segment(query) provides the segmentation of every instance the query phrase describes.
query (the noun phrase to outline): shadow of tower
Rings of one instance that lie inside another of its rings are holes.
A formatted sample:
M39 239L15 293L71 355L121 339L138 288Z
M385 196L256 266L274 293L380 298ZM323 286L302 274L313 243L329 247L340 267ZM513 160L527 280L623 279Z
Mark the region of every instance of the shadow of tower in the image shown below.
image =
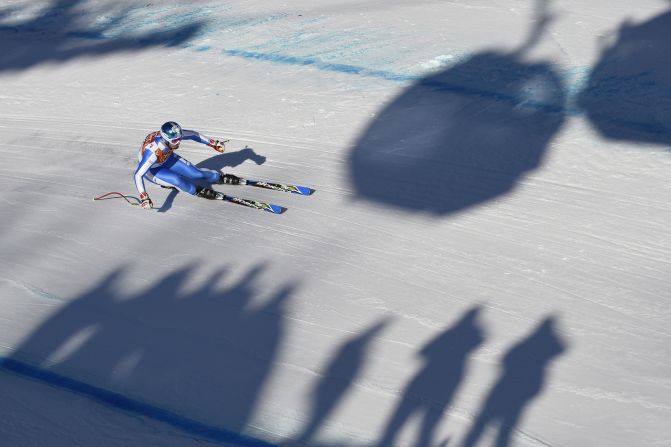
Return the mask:
M603 137L613 140L671 145L671 64L668 59L668 46L671 41L671 11L662 14L640 24L625 23L619 28L615 42L602 49L600 59L591 72L587 85L579 95L578 104L586 113L589 120Z
M550 19L545 1L538 0L538 19L524 44L514 52L485 51L443 71L420 80L387 105L363 133L353 148L349 158L351 180L359 197L410 211L423 211L438 215L452 213L491 200L512 190L521 177L539 167L551 138L557 133L564 121L565 87L551 64L545 62L527 63L524 54L538 41Z

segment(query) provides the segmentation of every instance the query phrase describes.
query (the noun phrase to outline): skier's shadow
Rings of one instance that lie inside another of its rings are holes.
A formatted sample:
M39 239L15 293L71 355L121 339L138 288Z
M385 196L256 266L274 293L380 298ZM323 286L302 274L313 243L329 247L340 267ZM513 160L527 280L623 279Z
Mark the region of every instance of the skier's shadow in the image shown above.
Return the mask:
M538 326L531 335L512 348L503 359L503 370L498 381L487 397L483 406L465 440L461 447L471 447L475 446L487 427L491 425L499 426L495 447L505 447L509 445L511 435L523 414L524 409L542 391L546 378L547 370L552 360L564 352L567 347L558 335L555 328L555 317L548 317Z
M165 213L171 209L174 202L179 193L179 191L175 188L170 188L170 193L166 197L160 208L158 208L157 212L161 213Z
M86 15L81 6L82 0L53 0L50 6L34 17L29 11L23 11L18 7L8 7L0 10L0 72L27 69L43 63L59 63L82 57L100 56L120 52L136 51L156 47L171 47L185 44L198 34L206 22L195 21L168 26L141 34L119 36L120 31L129 26L130 20L138 20L130 15L135 11L130 8L116 10L110 7L100 7L94 14L106 19L84 24L82 17ZM27 20L9 19L26 15L32 17ZM95 11L90 11L91 19Z
M253 148L246 146L244 148L234 152L226 152L204 160L196 165L200 168L210 169L219 171L227 167L236 167L249 160L253 162L257 165L261 165L265 163L266 157L255 152Z
M591 71L587 85L579 95L578 104L594 127L606 138L612 140L669 145L671 141L671 64L668 60L668 46L671 41L671 10L639 24L626 23L620 26L614 43L603 47L599 61Z
M387 424L379 445L383 447L392 446L398 434L406 423L414 416L421 417L421 426L417 441L413 445L424 447L433 445L434 432L436 428L467 372L468 357L484 340L485 335L478 322L481 307L475 307L464 314L457 323L429 342L420 352L426 364L408 384L401 400Z
M565 121L565 87L553 66L546 62L528 63L526 53L539 39L550 19L544 0L539 0L539 17L526 42L515 52L488 51L477 54L450 68L422 79L406 90L381 111L360 137L349 158L351 180L359 197L410 211L423 211L438 215L452 213L493 199L511 191L523 176L540 166L549 143Z

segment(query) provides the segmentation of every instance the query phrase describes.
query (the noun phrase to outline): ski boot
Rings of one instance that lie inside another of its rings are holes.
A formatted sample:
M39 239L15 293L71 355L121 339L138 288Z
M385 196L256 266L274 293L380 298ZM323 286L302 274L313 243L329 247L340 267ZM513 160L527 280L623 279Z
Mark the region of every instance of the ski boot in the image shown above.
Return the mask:
M213 200L218 198L218 193L215 191L211 189L205 188L197 185L196 190L196 196L204 198L209 200Z
M241 183L241 178L237 176L230 174L228 174L220 173L220 177L218 181L218 184L222 184L237 185Z

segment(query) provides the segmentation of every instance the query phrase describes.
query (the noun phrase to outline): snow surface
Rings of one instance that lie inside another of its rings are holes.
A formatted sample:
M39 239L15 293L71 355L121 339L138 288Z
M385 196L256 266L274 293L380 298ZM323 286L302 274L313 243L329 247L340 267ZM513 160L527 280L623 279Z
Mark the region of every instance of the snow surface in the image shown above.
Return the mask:
M671 5L665 0L415 0L350 0L263 2L257 0L150 2L90 0L7 0L0 2L0 130L0 446L236 445L379 446L671 446L671 311L671 205L671 63ZM136 197L132 179L139 144L166 119L231 142L223 155L186 141L178 152L198 165L255 178L302 184L317 189L311 198L247 187L217 186L224 192L283 204L289 210L280 216L148 186L157 209L148 212L119 199L94 202L90 199L113 190Z

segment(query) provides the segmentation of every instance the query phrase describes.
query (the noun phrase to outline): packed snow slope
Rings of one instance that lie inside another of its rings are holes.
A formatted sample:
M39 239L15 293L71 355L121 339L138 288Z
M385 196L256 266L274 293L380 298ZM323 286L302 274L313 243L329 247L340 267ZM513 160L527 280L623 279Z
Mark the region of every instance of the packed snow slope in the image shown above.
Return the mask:
M663 0L446 0L209 1L6 0L0 3L0 440L2 446L292 445L315 446L671 446L671 338L669 300L671 285L671 62L671 3ZM225 154L185 141L177 152L197 165L249 177L305 185L317 191L308 197L241 186L214 186L222 192L281 204L289 210L277 215L147 185L156 208L146 211L117 197L93 202L92 198L113 191L137 198L132 179L141 141L168 119L213 137L230 138Z

